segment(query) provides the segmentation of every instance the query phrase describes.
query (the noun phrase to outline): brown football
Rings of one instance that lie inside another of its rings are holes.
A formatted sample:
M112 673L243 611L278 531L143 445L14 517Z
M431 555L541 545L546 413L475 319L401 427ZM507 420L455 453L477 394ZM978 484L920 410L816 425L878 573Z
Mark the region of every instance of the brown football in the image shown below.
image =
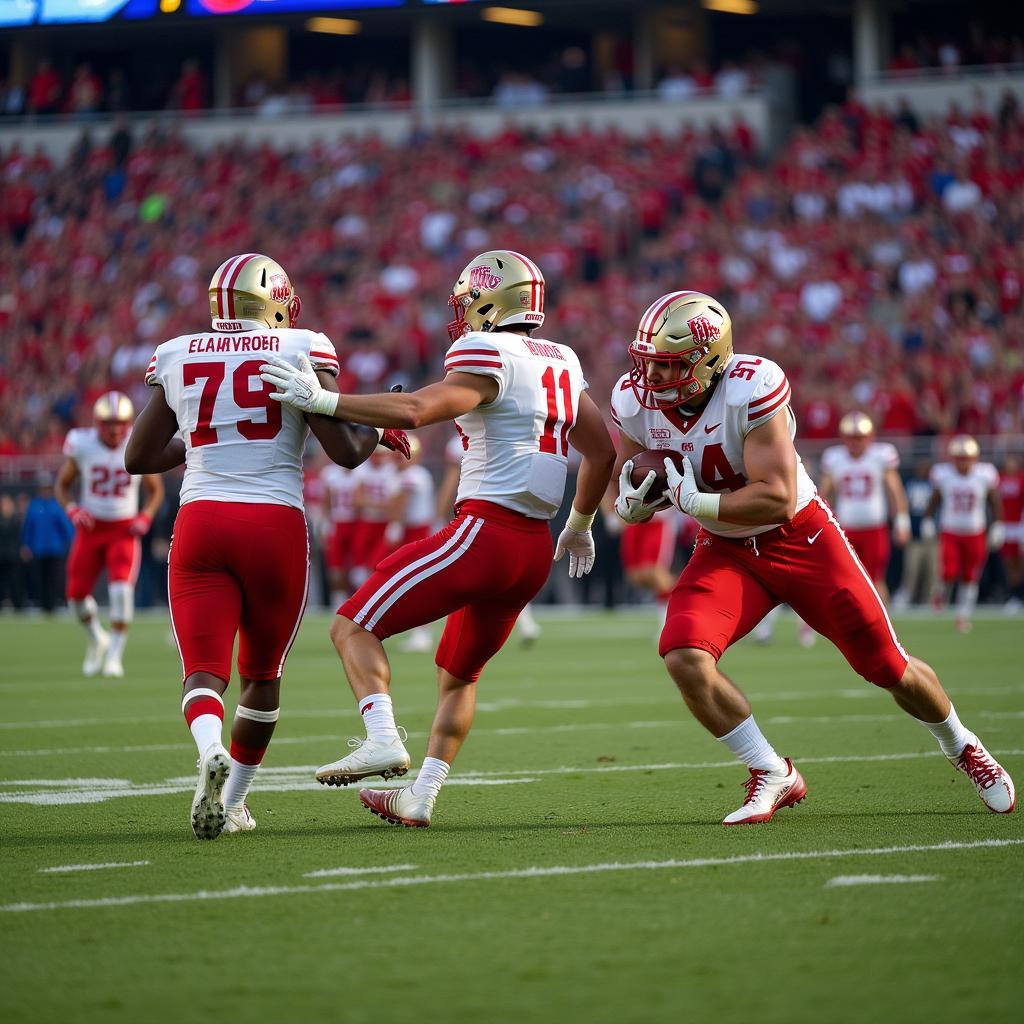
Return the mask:
M668 450L646 450L633 457L633 467L630 480L634 488L640 486L646 478L649 472L654 471L656 475L644 502L647 506L660 510L668 507L670 503L665 493L667 486L667 479L664 463L665 458L671 459L679 471L682 472L684 455L676 451Z

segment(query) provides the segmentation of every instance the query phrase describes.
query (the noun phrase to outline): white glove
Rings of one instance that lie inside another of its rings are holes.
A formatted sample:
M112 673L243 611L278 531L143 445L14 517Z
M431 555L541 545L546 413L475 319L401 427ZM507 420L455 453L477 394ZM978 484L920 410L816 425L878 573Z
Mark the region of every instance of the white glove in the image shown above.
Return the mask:
M989 527L988 532L988 546L990 550L997 550L1002 547L1005 541L1005 529L1004 524L1000 521L993 521Z
M289 404L304 412L329 416L333 416L337 407L337 395L322 388L308 357L303 353L298 354L298 368L277 356L268 356L270 362L260 366L262 380L277 387L279 391L270 393L271 399Z
M679 511L696 518L718 519L721 494L705 494L698 489L693 469L689 458L683 457L683 473L679 472L674 462L667 457L664 461L668 486L667 492L671 502Z
M654 470L650 471L645 479L637 488L632 488L631 475L633 468L633 460L627 460L622 467L619 480L619 494L615 503L615 510L620 519L628 524L642 523L651 519L656 511L644 505L644 500L656 477Z
M400 521L393 521L388 523L384 533L384 538L387 543L392 544L398 543L404 534L404 524Z
M569 578L580 578L590 573L595 561L595 546L593 536L590 529L581 532L566 526L563 530L558 539L554 556L554 561L560 561L565 554L569 553Z
M936 536L936 525L934 519L930 517L926 517L921 520L919 531L922 540L933 540Z

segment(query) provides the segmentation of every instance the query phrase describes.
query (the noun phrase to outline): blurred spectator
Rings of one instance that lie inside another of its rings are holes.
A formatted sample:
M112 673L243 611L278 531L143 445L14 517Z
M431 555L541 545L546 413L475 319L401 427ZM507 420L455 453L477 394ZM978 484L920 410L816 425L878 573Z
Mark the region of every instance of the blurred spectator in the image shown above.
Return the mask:
M671 102L683 102L698 95L699 89L696 79L684 70L681 65L672 65L658 84L657 91L660 99Z
M23 561L29 563L33 578L35 596L39 607L51 614L61 600L63 591L63 563L73 536L73 526L54 496L51 484L45 483L30 501L23 524L21 539Z
M29 114L53 114L58 112L62 93L62 84L59 76L47 59L42 59L29 82L27 97L26 109Z
M196 60L190 59L183 62L180 75L173 87L168 105L172 109L178 110L188 113L199 111L207 106L205 79Z
M21 549L22 525L22 517L19 513L14 498L7 494L0 494L0 611L8 601L15 610L20 610L23 605L23 565Z
M103 87L99 78L87 63L81 63L76 69L68 90L68 98L67 103L69 112L79 116L95 114L100 110L103 102Z
M507 72L502 75L494 89L492 97L496 106L506 109L541 106L548 101L548 91L541 82L522 72Z

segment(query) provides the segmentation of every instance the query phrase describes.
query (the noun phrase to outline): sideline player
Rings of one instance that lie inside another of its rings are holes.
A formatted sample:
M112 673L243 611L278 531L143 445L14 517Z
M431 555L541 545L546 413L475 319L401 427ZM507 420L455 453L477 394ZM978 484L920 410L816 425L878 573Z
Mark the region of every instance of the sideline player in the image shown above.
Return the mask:
M404 775L411 762L395 726L390 691L390 668L381 640L448 615L437 654L439 701L423 765L411 786L393 790L361 790L364 806L392 823L426 827L447 773L470 728L475 706L475 684L486 663L502 648L520 612L547 580L553 550L548 523L562 505L570 443L582 456L573 505L555 552L556 561L568 552L571 577L587 574L595 561L591 525L614 466L614 447L599 411L589 397L578 358L568 347L529 336L544 323L544 280L534 263L518 253L500 249L478 255L461 273L449 301L455 309L443 380L409 394L341 396L322 390L308 370L297 372L278 358L264 368L263 379L280 387L280 399L301 408L370 424L413 428L454 418L467 440L454 521L426 540L406 546L378 565L374 574L340 610L331 631L368 733L358 750L316 772L320 782L345 785L373 775Z
M836 516L850 543L883 600L888 603L886 572L890 558L889 515L893 521L893 539L898 547L904 547L911 536L908 501L899 473L899 454L892 444L875 440L874 426L868 414L856 411L846 414L840 421L839 432L844 444L828 447L822 455L819 491L824 501L834 506Z
M336 606L342 602L350 592L350 574L356 536L356 511L354 497L358 479L358 469L350 470L329 462L321 471L320 478L324 488L324 509L329 531L325 546L325 557L331 602Z
M936 464L930 474L933 491L922 527L922 534L935 535L934 515L938 510L940 519L940 583L934 596L934 605L938 610L948 604L954 585L960 584L955 618L955 628L963 634L971 630L971 617L977 601L979 581L990 549L997 550L1004 544L1004 534L998 472L992 463L979 462L980 449L976 440L968 435L957 435L950 440L947 451L950 461Z
M1002 504L1002 511L1005 533L1005 538L1001 553L1006 575L1008 598L1004 607L1007 614L1015 614L1023 608L1024 590L1024 468L1019 457L1010 453L1004 459L1000 473L999 493Z
M87 676L124 677L122 657L134 611L134 590L141 558L141 537L147 533L164 499L164 485L158 474L131 475L124 469L124 452L134 415L132 401L121 392L111 391L100 396L93 405L93 427L71 429L62 448L66 458L56 477L55 495L76 528L67 563L67 601L89 635L82 671ZM93 591L102 569L107 569L110 610L110 633L102 628ZM82 478L78 503L73 500L72 489L78 478ZM146 494L145 506L139 510L140 482Z
M124 462L130 472L163 472L185 461L186 468L169 561L169 611L183 667L183 712L200 754L200 775L191 809L192 829L200 840L256 828L244 800L279 719L279 697L282 669L305 609L308 579L307 527L303 513L302 451L309 425L331 460L351 468L367 458L379 443L402 448L405 436L301 414L270 399L271 388L260 381L260 363L271 354L313 366L319 384L331 390L339 368L334 346L324 334L295 328L301 304L284 269L265 255L246 254L229 258L215 273L208 289L213 329L185 334L158 346L145 378L154 391L129 440ZM232 648L237 633L240 695L232 727L230 753L222 747L223 695L230 679Z
M779 756L755 723L747 698L716 666L721 656L775 605L786 601L805 621L839 648L856 672L874 684L890 690L898 705L933 733L946 757L971 779L985 805L994 812L1010 812L1016 803L1012 779L960 721L931 667L904 652L873 584L827 504L819 497L794 447L795 420L790 407L791 388L782 370L770 359L733 352L731 319L722 304L703 294L681 290L661 297L643 315L630 351L634 366L617 384L612 399L622 434L619 512L625 521L642 521L652 514L643 501L655 478L652 471L636 489L631 483L632 457L645 449L647 438L670 432L671 448L686 455L682 474L666 459L669 494L676 507L698 519L702 526L694 552L672 594L659 650L694 717L750 769L743 806L725 816L724 825L768 822L777 809L803 801L807 786L792 762Z

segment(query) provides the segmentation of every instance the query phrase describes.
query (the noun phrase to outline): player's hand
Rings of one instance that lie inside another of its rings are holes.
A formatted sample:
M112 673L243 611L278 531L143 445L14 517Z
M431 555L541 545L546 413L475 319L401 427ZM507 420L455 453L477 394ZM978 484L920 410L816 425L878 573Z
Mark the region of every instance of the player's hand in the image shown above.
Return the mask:
M404 532L403 524L399 521L393 521L388 523L384 533L384 538L387 543L393 545L399 542Z
M72 504L67 506L65 510L68 517L75 528L84 531L92 531L95 527L95 520L91 513L80 507Z
M132 521L130 525L130 532L137 537L141 537L148 533L152 525L152 519L148 514L140 513Z
M935 539L937 531L934 519L930 517L924 517L920 524L920 537L924 540L931 540Z
M557 542L554 557L555 562L560 561L565 554L569 554L569 578L580 578L590 573L595 561L595 546L592 532L588 530L581 532L566 526L560 535Z
M989 527L988 532L988 548L994 551L1000 549L1003 545L1005 541L1005 529L1004 524L1000 521L993 521Z
M270 362L260 365L261 380L278 388L268 396L277 401L286 403L306 413L333 416L337 407L337 395L322 388L308 357L303 353L298 354L298 368L278 356L268 356Z
M619 480L619 494L615 503L615 511L622 521L630 525L649 521L656 511L649 508L643 502L657 475L652 470L638 487L634 488L630 480L633 468L633 460L627 460L622 467Z
M905 547L911 538L911 527L909 515L905 513L895 515L893 523L893 539L896 546L900 548Z
M674 507L684 514L697 518L708 518L717 519L721 496L717 494L708 494L699 490L690 458L684 456L682 473L678 470L674 462L667 457L664 461L667 484L666 494Z
M411 456L410 442L408 436L404 430L388 428L384 430L379 442L379 445L389 449L398 453L408 460Z

